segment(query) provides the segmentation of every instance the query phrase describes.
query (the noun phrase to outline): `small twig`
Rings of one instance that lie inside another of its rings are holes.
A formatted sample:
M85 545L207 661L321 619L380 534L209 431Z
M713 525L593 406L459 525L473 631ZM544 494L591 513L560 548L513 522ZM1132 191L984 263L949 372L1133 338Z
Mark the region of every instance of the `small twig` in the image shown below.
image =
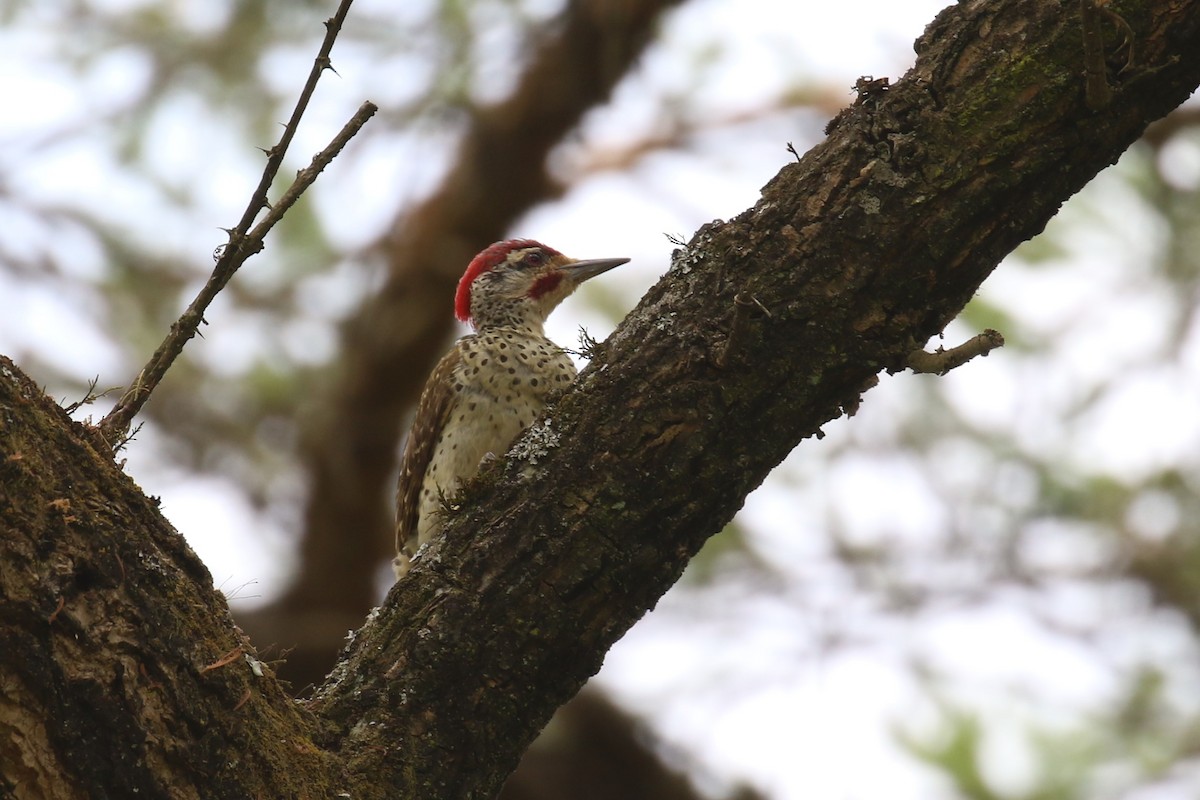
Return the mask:
M994 330L988 329L958 346L947 350L939 347L936 351L931 353L918 348L908 354L905 365L915 373L920 374L924 373L942 375L978 356L987 356L991 351L1004 345L1003 335Z
M349 141L376 112L378 107L369 101L363 103L352 118L347 122L326 148L314 156L312 161L308 167L298 171L296 179L284 194L270 207L270 211L264 218L246 237L247 244L257 248L252 251L257 253L262 247L262 241L267 233L284 215L323 170L340 152Z
M327 69L333 71L330 54L353 0L342 0L333 16L325 22L326 34L291 116L285 126L280 141L267 152L268 161L261 179L242 218L235 230L243 234L250 228L261 209L269 206L267 199L268 192L280 167L322 73Z
M81 399L64 407L64 410L68 415L73 413L84 405L90 404L112 392L116 391L121 387L111 387L105 390L99 392L95 391L99 381L99 375L90 381L84 397Z
M104 428L98 428L101 432L102 437L108 442L114 456L127 446L131 442L135 440L138 434L144 426L144 422L139 422L131 431L122 435L115 443L111 443L111 440L103 436Z
M564 348L563 349L570 354L575 355L590 361L595 359L602 354L604 345L592 337L584 327L580 326L578 333L579 349L575 350Z
M169 333L117 404L99 424L98 429L105 440L115 447L120 445L132 422L187 342L196 334L207 307L249 256L261 251L265 234L377 109L372 103L365 103L325 150L318 154L306 170L301 170L296 179L281 199L273 205L268 202L267 193L276 176L321 74L332 67L329 55L353 0L342 0L334 16L325 21L326 35L297 103L278 143L267 152L268 158L261 180L237 226L228 230L229 241L218 250L217 262L209 279L188 308L172 326ZM270 211L252 231L251 227L264 207Z

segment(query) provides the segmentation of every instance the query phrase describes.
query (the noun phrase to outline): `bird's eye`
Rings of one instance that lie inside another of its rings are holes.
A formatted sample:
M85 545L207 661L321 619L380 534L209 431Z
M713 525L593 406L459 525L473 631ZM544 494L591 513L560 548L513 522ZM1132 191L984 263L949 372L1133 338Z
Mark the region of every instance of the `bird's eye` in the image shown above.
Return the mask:
M538 267L544 264L546 259L545 254L537 249L526 254L523 258L523 262L526 266L533 267Z

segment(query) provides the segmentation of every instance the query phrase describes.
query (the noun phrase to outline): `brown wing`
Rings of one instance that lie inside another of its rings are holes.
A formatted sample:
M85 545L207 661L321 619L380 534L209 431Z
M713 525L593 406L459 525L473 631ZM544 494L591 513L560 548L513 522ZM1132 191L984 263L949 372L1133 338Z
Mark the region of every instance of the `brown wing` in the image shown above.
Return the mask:
M461 344L454 347L441 359L428 379L419 401L414 421L409 433L402 460L397 492L396 548L400 560L407 562L403 554L411 555L417 550L418 522L421 490L425 474L431 460L438 434L443 428L451 403L454 371L461 362Z

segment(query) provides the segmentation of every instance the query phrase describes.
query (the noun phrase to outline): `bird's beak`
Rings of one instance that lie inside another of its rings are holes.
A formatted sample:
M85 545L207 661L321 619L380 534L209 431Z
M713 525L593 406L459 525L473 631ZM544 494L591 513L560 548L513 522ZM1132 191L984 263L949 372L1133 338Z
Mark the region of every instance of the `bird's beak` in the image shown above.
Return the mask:
M577 284L603 273L613 268L628 262L630 258L611 258L607 259L595 259L574 261L559 268L565 273Z

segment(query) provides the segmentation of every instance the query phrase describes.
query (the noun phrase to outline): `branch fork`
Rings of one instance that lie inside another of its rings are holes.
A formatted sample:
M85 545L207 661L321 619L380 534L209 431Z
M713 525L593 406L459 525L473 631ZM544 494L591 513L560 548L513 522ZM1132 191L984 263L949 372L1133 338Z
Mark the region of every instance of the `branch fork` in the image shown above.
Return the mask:
M170 331L117 404L96 426L100 436L116 451L128 440L131 422L147 401L185 345L197 333L207 308L248 257L262 251L264 237L315 179L375 112L378 108L370 102L364 103L326 148L316 155L308 167L299 171L294 182L274 205L267 200L267 193L276 176L321 74L332 67L329 55L353 0L342 0L335 15L325 22L327 32L308 78L279 142L265 152L268 158L262 177L237 226L226 230L230 239L214 253L217 262L208 280L187 309L171 327ZM257 226L251 228L263 208L269 211Z

